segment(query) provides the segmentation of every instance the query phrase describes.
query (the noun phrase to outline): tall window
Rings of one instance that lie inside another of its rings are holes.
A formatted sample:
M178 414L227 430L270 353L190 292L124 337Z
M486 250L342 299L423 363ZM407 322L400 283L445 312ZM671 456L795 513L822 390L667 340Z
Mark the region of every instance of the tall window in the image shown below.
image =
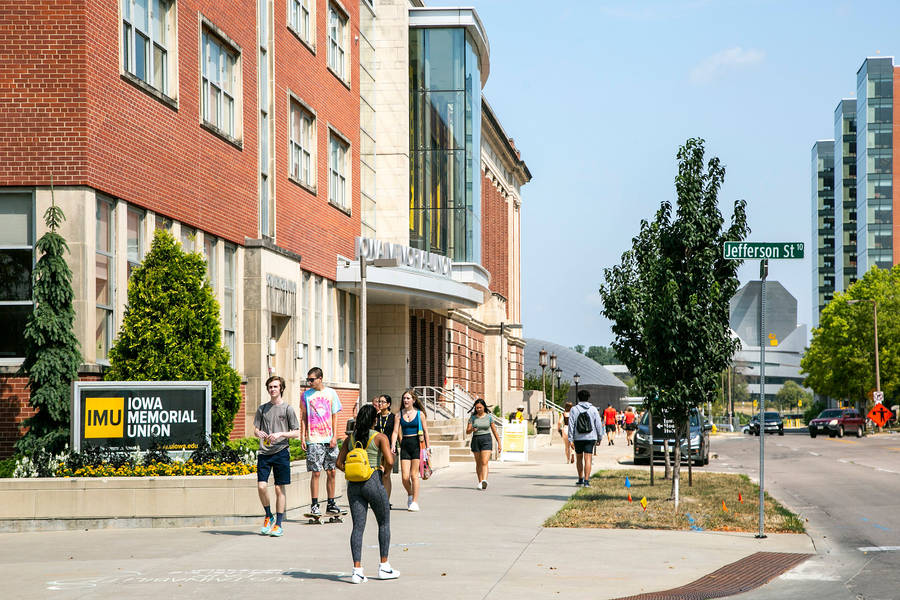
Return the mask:
M311 44L311 25L310 0L290 0L290 4L289 25L303 41Z
M348 158L349 150L349 145L332 132L329 136L329 170L330 174L329 185L329 202L344 209L349 210L350 206L347 190Z
M23 358L25 353L24 331L27 318L33 312L32 285L34 219L33 199L30 193L16 194L0 194L0 359Z
M114 206L111 202L101 198L97 198L96 207L96 255L95 264L96 324L95 340L96 344L96 360L101 361L106 361L114 332L115 282L115 265Z
M224 344L230 355L229 365L235 367L236 337L236 320L237 322L235 289L236 275L236 247L226 243L224 250L224 297L223 318Z
M315 186L315 118L309 110L292 100L291 105L290 154L290 176L295 180L311 188Z
M349 80L349 71L346 67L347 28L347 17L334 5L330 5L329 10L328 33L328 66L339 78L345 81Z
M204 253L207 263L207 274L210 285L215 294L216 288L216 248L217 242L215 237L208 234L204 234L204 239L203 243L204 247Z
M170 39L169 28L174 9L174 3L166 0L122 0L123 38L123 66L125 71L166 95L170 95L168 69Z
M263 236L275 237L275 221L274 198L270 175L270 163L271 155L270 132L271 96L270 91L271 79L269 43L271 0L258 0L258 65L259 139L259 174L260 229Z
M358 332L357 325L357 307L358 301L356 295L348 295L349 345L348 357L349 369L349 382L357 382L357 372L356 353Z
M360 130L359 156L360 162L361 223L361 234L366 237L376 237L376 188L375 133L375 50L374 43L375 15L369 0L360 0L359 33L359 56Z
M311 326L310 321L311 313L312 278L309 273L303 273L302 283L301 322L301 336L303 352L303 367L302 372L306 373L311 368L316 365L311 364L312 358L310 355Z
M181 241L183 249L187 254L195 251L196 234L196 230L182 224L181 229Z
M347 377L346 364L346 341L347 333L347 298L348 292L344 291L338 291L338 368L341 375L341 381Z
M326 280L326 308L327 312L326 321L326 364L329 370L334 371L335 319L335 314L336 305L335 290L333 282Z
M133 270L138 267L143 257L144 251L144 237L143 232L144 212L133 208L129 208L127 214L127 277L130 279Z
M237 67L238 54L222 40L204 29L201 37L202 51L201 61L202 75L202 118L205 123L232 138L237 138L235 114L236 110L235 101L239 71Z
M322 305L322 278L316 276L314 282L313 296L314 310L314 354L313 358L314 362L314 366L322 367L323 324Z

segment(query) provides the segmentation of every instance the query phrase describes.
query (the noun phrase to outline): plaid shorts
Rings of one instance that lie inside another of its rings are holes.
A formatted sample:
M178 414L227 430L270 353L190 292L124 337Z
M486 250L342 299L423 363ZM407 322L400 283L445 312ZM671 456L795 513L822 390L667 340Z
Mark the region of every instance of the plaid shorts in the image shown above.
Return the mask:
M330 471L335 469L336 461L339 452L337 446L332 449L328 443L308 443L306 451L306 467L308 472Z

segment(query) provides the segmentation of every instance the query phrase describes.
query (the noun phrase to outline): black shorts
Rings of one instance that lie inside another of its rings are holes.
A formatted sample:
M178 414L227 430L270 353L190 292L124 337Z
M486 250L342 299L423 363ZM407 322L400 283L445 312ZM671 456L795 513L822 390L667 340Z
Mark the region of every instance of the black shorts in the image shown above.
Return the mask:
M606 427L606 432L609 433L615 432L617 428L615 424L607 424Z
M577 454L592 453L596 440L589 439L587 440L577 440L573 442L576 455Z
M274 479L275 485L287 485L291 483L290 453L289 448L285 448L274 454L269 455L257 454L257 473L259 482L267 482L271 471L274 471Z
M624 427L626 431L633 431L637 429L637 425L636 424L632 422L633 423L626 423Z
M400 442L400 456L401 460L420 460L420 444L418 435L413 436L407 436L402 438Z
M479 435L473 435L470 446L472 452L492 451L492 439L490 434L481 434Z

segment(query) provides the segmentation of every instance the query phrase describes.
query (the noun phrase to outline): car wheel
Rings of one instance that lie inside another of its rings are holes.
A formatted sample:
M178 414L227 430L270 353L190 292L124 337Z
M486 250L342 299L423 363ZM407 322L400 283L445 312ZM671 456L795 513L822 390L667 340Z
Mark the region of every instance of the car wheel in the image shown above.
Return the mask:
M832 431L830 431L828 432L829 438L833 438L836 436L836 432Z
M810 430L809 433L809 434L811 438L815 438L816 437L816 433L814 430Z
M839 438L843 438L844 436L844 429L843 425L840 425L838 430L837 435Z
M862 438L864 434L864 425L859 425L856 432L857 438Z
M784 434L784 430L783 428L779 428L778 434L779 436L783 436Z

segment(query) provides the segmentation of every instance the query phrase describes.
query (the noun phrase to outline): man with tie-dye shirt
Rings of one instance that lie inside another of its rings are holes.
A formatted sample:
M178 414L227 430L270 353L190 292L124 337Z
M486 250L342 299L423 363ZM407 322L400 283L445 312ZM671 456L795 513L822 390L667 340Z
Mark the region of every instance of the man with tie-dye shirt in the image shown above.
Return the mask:
M326 489L328 497L326 512L338 515L340 511L335 502L335 465L338 454L336 425L337 421L337 414L342 408L338 395L333 389L325 386L323 382L323 372L318 366L309 370L307 380L308 390L304 393L300 404L301 414L301 438L306 455L306 466L310 474L311 514L321 514L318 501L319 485L319 477L322 470L326 471Z

